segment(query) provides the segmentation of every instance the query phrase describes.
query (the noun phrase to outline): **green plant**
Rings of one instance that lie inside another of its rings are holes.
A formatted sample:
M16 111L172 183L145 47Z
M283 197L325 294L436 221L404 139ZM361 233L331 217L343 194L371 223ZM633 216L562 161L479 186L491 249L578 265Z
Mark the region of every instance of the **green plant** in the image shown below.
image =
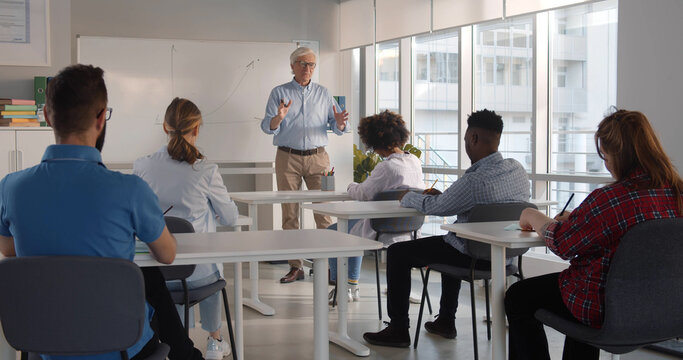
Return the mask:
M354 155L353 159L354 175L354 182L359 183L363 182L367 178L378 163L382 161L382 158L378 155L371 151L363 152L354 143L353 148ZM406 144L402 150L411 153L420 159L422 151L410 144Z

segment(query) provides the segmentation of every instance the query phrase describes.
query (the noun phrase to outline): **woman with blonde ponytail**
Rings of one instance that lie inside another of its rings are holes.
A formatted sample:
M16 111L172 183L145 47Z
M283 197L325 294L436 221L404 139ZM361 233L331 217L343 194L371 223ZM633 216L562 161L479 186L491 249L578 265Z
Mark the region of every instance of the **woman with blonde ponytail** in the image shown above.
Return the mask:
M176 97L167 108L162 129L168 136L168 143L155 153L136 160L134 164L134 173L144 179L156 194L162 209L170 209L167 215L179 217L188 220L193 226L196 232L215 232L217 223L228 226L235 224L238 215L237 207L230 198L216 164L206 163L204 155L196 148L196 141L202 121L201 113L195 104L189 100ZM220 292L199 303L202 328L209 332L205 357L209 359L221 359L229 353L230 346L221 337ZM219 264L196 265L194 273L187 279L188 287L193 288L210 284L220 279ZM181 289L180 281L171 281L166 283L170 290ZM194 312L190 310L190 327L194 324ZM183 306L178 306L179 314L183 313Z

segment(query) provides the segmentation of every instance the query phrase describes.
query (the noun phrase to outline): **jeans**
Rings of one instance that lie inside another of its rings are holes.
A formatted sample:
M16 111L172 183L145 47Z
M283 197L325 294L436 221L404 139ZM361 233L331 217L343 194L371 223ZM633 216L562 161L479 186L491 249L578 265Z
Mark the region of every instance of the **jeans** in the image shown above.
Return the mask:
M155 309L154 317L151 323L152 328L158 336L160 341L169 345L170 349L168 356L170 360L180 359L184 360L189 359L203 359L202 354L194 345L187 335L166 285L165 280L158 267L143 267L141 268L145 284L145 294L147 302ZM143 350L148 349L147 345Z
M543 308L570 319L576 320L563 302L558 282L559 272L526 279L513 284L507 291L505 298L505 308L509 324L509 360L528 359L550 359L547 340L543 325L540 321L535 319L534 314L538 309ZM599 359L599 349L567 337L566 336L562 360L595 360Z
M348 257L348 283L353 285L357 285L359 280L362 261L362 256L355 257ZM330 280L336 281L337 273L337 258L329 258ZM356 223L361 220L355 219L353 220L349 220L348 225L348 230L352 229ZM330 225L327 229L337 231L337 223Z
M216 293L208 297L199 303L201 327L208 332L214 332L219 330L221 326L221 292L217 291ZM214 283L220 279L220 274L216 272L206 277L193 281L188 281L187 284L189 290L208 285ZM166 284L169 290L174 291L182 290L182 284L180 280L175 280L171 281L167 281ZM181 320L184 321L184 305L175 305ZM194 311L190 308L189 315L190 328L194 328Z

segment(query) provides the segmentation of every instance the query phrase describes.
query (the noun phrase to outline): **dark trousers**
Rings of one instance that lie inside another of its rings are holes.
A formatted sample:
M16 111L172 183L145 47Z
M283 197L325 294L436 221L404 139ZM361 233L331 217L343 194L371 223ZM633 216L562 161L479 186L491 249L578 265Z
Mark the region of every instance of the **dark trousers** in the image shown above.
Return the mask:
M562 299L558 281L559 273L553 273L520 281L514 284L507 290L505 298L505 308L509 324L509 360L530 359L550 359L546 335L542 323L534 318L534 314L538 309L543 308L570 319L577 321L567 308ZM599 349L567 337L566 336L562 360L578 359L583 360L599 359Z
M409 327L409 300L411 285L411 268L423 267L429 264L440 263L469 268L472 261L471 257L460 252L444 241L443 236L435 236L397 243L390 245L387 253L387 307L392 326ZM454 319L458 304L458 297L462 281L443 275L441 284L442 290L440 302L439 318ZM477 268L491 266L489 261L478 261Z
M147 302L154 308L155 312L151 326L160 341L170 346L170 350L168 358L172 360L203 359L201 352L195 348L193 343L187 335L166 285L165 279L157 267L141 267L145 283L145 292Z

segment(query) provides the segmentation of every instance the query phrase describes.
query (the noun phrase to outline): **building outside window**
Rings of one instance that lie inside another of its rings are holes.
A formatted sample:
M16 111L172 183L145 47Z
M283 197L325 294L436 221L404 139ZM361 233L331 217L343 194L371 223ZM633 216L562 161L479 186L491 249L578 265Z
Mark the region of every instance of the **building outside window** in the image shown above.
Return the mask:
M459 102L459 85L458 81L459 63L459 31L449 31L413 37L412 47L413 57L413 105L414 109L412 139L412 143L423 151L421 159L423 166L449 168L458 168ZM425 174L425 183L430 184L439 179L435 187L442 191L456 180L458 176L445 174ZM440 217L428 217L422 230L424 235L443 233L439 226L445 222L454 220Z
M549 78L552 97L551 101L550 124L551 131L550 172L556 174L581 175L610 175L595 150L594 135L598 124L616 101L617 11L617 1L610 0L602 2L553 11L549 13L550 29L550 57L551 71ZM590 192L601 185L563 182L552 182L550 198L564 204L572 192L576 194L570 207L577 207Z
M377 44L377 58L378 84L377 92L378 108L379 111L389 110L398 113L399 111L399 81L400 77L399 70L399 42L390 42Z
M474 71L475 77L473 81L475 109L480 110L485 108L494 111L503 117L504 129L500 149L504 157L516 159L530 172L532 163L531 144L533 105L532 88L533 40L533 17L522 17L474 27Z

